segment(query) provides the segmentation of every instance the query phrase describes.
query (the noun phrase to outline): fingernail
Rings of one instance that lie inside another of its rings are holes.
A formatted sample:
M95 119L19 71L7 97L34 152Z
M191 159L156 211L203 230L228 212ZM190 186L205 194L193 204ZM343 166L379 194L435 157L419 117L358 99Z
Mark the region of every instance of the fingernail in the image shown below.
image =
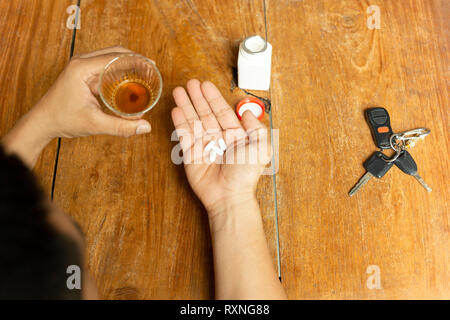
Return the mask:
M139 125L136 130L136 134L143 134L148 133L152 130L151 129L149 124L142 124L144 125Z

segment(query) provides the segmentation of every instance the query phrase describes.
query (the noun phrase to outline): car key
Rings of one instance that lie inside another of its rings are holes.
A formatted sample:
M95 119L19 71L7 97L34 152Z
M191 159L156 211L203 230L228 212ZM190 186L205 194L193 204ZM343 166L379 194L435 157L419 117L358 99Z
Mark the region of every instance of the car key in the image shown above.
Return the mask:
M365 114L370 127L372 132L373 137L377 146L381 149L387 149L391 148L390 142L390 138L393 133L392 129L390 125L390 118L388 113L386 109L381 107L376 107L365 110Z
M365 161L363 165L367 172L362 176L358 182L349 192L349 196L352 196L368 182L372 177L381 178L386 174L393 165L393 162L387 162L382 159L386 157L382 152L378 151L374 153L369 159Z
M416 163L408 151L404 150L403 150L399 157L394 161L394 164L403 172L416 178L417 181L429 192L433 191L432 190L422 178L417 173L417 167Z

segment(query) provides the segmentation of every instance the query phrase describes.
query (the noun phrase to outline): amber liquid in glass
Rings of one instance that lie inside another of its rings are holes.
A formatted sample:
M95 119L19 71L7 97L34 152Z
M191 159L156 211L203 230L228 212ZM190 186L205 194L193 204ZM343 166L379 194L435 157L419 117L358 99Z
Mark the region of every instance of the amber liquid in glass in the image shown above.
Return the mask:
M146 109L149 105L152 99L152 92L147 83L141 80L125 80L116 86L112 97L116 108L122 112L131 114L140 112Z

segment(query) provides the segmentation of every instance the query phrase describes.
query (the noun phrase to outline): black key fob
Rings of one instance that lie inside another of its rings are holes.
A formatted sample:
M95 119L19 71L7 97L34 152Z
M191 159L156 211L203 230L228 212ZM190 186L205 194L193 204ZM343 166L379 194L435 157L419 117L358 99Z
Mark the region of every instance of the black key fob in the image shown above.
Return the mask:
M392 129L390 125L390 118L388 113L386 109L381 107L376 107L365 110L365 114L370 127L372 132L373 137L377 146L381 149L387 149L391 148L389 139L393 133Z
M371 157L366 160L363 165L367 172L369 172L374 176L377 178L382 178L389 170L393 165L393 162L387 162L382 159L382 158L386 158L382 152L378 151L374 153L373 153Z
M403 150L401 155L394 161L394 163L400 170L409 175L415 175L417 172L417 165L416 163L408 151L404 150Z

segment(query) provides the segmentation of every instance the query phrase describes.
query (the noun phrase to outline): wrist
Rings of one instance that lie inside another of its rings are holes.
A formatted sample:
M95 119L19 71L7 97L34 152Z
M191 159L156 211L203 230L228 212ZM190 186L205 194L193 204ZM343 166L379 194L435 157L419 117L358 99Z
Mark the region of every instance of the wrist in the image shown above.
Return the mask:
M227 212L233 211L235 209L239 208L239 206L245 203L252 202L256 201L256 197L254 192L247 192L249 193L244 193L225 195L219 199L208 205L205 205L209 218L210 217L223 214Z
M235 195L226 196L206 208L208 215L211 232L213 232L221 230L228 225L232 225L238 219L247 218L259 215L259 207L254 191L249 193L243 193Z
M11 130L8 134L3 137L2 143L6 152L18 155L28 166L32 167L34 164L43 148L54 138L51 136L49 131L50 127L41 111L35 107L22 117Z
M36 134L36 141L47 144L54 138L58 137L55 127L55 119L51 118L55 116L40 101L36 106L32 108L26 116L28 119L28 126L34 130Z

